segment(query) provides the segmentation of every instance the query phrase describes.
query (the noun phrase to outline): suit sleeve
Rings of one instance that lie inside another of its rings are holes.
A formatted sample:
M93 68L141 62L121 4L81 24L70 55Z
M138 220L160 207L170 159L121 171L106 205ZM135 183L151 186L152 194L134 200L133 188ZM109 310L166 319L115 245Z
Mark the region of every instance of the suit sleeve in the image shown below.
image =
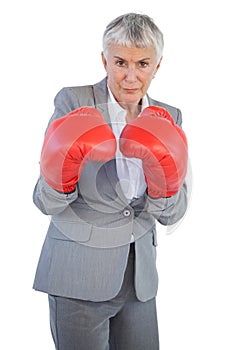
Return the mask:
M34 203L41 212L46 215L52 215L60 213L64 210L65 210L68 205L75 201L78 196L78 193L77 186L75 191L71 193L67 194L61 193L55 190L48 185L45 181L41 175L38 180L34 189L33 196L33 201Z
M163 225L172 225L179 221L184 215L187 209L188 203L187 186L185 182L182 187L177 194L168 198L164 198L154 199L148 196L147 197L147 211L153 215L157 221Z
M69 194L60 193L49 186L45 181L41 175L38 180L34 189L33 196L33 202L43 214L50 215L57 214L61 212L78 197L78 193L77 187L73 193ZM53 115L49 121L48 126L50 125L52 121L61 117L67 114L73 110L79 107L77 98L75 99L70 88L63 88L56 96L54 101L55 109Z

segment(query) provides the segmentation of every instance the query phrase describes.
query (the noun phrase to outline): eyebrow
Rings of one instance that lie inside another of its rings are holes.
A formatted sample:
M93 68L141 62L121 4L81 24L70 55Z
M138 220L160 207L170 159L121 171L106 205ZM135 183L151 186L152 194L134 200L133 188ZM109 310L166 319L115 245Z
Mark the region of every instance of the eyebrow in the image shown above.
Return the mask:
M143 58L139 60L137 61L139 62L148 60L152 60L151 59L150 57L145 57L147 58ZM125 59L119 56L114 56L114 58L121 59L119 60L126 61Z

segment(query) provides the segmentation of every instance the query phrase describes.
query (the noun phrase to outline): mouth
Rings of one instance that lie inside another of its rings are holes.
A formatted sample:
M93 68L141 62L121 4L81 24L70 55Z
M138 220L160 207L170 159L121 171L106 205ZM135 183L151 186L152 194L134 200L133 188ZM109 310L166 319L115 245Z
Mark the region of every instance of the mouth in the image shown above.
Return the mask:
M129 94L133 94L138 93L139 89L135 88L125 88L123 89L125 93Z

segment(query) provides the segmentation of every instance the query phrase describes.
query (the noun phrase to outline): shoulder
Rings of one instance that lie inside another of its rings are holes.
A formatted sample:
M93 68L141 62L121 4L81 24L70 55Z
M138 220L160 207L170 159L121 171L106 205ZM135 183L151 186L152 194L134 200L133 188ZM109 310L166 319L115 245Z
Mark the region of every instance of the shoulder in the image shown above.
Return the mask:
M72 110L78 108L82 106L95 106L96 102L96 96L98 97L99 93L103 93L103 90L106 95L107 84L106 83L106 79L103 79L103 80L95 84L94 84L79 86L63 87L57 94L55 98L55 106L61 104L69 106L70 110Z
M73 106L73 109L82 104L82 101L85 95L85 99L88 100L92 97L93 93L93 85L87 85L85 86L81 86L65 87L60 90L55 97L55 105L61 103L65 103L69 104L72 109Z
M158 106L163 108L167 110L173 118L176 124L181 125L182 123L182 114L180 109L176 107L170 105L166 103L158 101L153 99L148 96L148 100L150 105Z

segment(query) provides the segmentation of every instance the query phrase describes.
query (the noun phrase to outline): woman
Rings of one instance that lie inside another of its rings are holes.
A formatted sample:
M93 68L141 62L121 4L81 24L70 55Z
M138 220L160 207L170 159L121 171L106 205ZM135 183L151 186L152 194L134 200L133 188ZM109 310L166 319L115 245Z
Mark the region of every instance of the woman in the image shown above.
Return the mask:
M181 128L181 113L179 109L151 99L146 93L161 63L163 47L163 35L150 17L141 14L129 13L116 18L107 26L103 36L102 60L106 71L106 78L94 85L61 89L55 99L55 110L48 126L41 154L41 174L34 190L34 203L45 215L51 215L51 220L38 265L34 284L34 288L49 295L51 329L56 349L63 350L105 350L109 349L146 350L159 349L159 341L155 299L157 291L158 279L156 268L156 220L165 225L175 224L184 214L187 206L185 178L187 159L187 145L185 136Z

